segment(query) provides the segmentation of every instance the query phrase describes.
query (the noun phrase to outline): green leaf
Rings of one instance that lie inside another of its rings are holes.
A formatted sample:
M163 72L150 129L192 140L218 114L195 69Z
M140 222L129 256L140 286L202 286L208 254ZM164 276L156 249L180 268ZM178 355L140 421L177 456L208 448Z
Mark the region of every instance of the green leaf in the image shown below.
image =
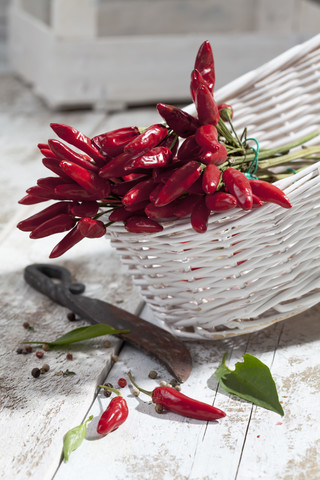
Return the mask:
M66 463L69 460L70 454L80 446L82 442L85 437L87 429L87 423L92 420L93 416L92 414L85 422L80 425L75 427L68 431L64 437L63 444L63 456Z
M50 342L43 340L34 341L30 342L24 342L22 343L37 344L46 344L50 346L61 346L70 344L101 336L109 334L115 334L128 333L130 330L117 330L110 326L105 324L94 324L96 325L81 327L73 330L60 337L54 341Z
M237 362L234 370L230 370L225 363L227 354L224 355L222 362L215 373L219 380L222 388L228 392L259 406L275 412L283 416L284 412L279 400L275 383L268 367L255 357L247 353L243 354L244 362Z

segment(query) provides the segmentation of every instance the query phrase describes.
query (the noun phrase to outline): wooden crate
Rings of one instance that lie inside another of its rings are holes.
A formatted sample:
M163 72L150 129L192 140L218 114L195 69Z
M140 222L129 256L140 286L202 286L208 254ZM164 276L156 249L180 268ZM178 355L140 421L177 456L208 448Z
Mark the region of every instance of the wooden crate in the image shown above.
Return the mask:
M192 0L99 0L12 0L9 11L9 56L13 70L33 86L35 93L44 99L49 106L55 109L73 107L93 107L105 110L113 110L128 105L146 104L160 101L189 103L189 78L196 52L201 43L207 39L213 44L218 73L217 87L258 66L311 35L300 34L293 17L298 2L292 0L284 0L274 13L275 0L266 1L244 0L203 0L199 3ZM270 25L274 27L270 36Z

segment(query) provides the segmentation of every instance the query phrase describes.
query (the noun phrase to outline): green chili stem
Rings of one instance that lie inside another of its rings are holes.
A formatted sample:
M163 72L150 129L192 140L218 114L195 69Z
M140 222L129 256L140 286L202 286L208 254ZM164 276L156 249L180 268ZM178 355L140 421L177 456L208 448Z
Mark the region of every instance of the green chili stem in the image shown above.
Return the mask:
M114 388L103 385L98 385L99 388L102 388L106 390L114 393L119 396L121 396L121 395L120 391Z
M133 379L130 370L128 373L128 376L131 382L137 389L143 393L144 393L152 397L152 391L148 391L144 389L143 389L136 384Z

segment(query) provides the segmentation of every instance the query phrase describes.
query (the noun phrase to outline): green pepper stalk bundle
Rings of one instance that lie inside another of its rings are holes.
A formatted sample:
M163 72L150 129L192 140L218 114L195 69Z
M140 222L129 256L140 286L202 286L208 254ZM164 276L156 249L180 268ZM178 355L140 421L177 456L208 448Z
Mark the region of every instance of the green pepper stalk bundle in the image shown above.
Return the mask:
M317 136L316 132L280 147L261 150L255 149L248 144L250 140L245 129L239 136L232 123L234 111L231 105L217 104L214 97L215 77L214 59L210 43L206 40L199 48L191 75L190 92L195 104L197 116L193 116L175 106L159 103L156 108L165 123L158 123L145 128L129 126L97 135L91 139L71 126L54 123L50 126L61 140L51 139L38 145L44 166L52 172L49 177L39 179L36 185L29 188L19 203L27 205L51 201L55 203L19 223L17 227L23 231L30 232L30 238L36 239L57 233L68 232L53 249L49 258L59 257L85 238L98 238L104 235L109 225L114 222L123 222L127 232L150 234L163 231L164 225L162 220L189 217L192 228L199 233L205 233L211 213L223 212L238 208L248 211L260 207L268 201L284 208L291 208L290 200L273 182L295 172L318 160L320 146L304 147L305 143ZM285 166L284 172L276 173L274 167ZM108 217L108 223L101 220L106 213ZM76 148L76 152L63 141Z

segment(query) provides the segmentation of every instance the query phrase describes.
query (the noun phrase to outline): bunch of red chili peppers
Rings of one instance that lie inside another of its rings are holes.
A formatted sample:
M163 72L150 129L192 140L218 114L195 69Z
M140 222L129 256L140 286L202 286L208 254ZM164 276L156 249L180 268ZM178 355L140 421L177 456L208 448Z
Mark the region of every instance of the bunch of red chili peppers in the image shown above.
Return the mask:
M38 179L36 186L29 188L26 195L19 203L27 205L56 200L53 204L19 223L18 229L29 232L32 239L68 231L67 235L56 245L50 255L51 259L60 256L84 238L96 238L104 235L109 224L115 222L123 222L128 232L151 233L163 231L163 219L189 217L194 231L201 233L206 231L210 214L237 208L248 210L262 206L263 202L272 202L289 209L291 205L285 194L271 183L258 179L247 173L249 165L252 161L252 149L247 145L246 130L239 139L232 125L233 109L228 104L217 105L214 98L215 75L214 60L210 44L206 41L201 45L196 58L190 86L197 113L195 117L176 107L160 103L156 108L165 122L142 129L135 126L125 127L89 138L74 128L61 124L50 124L53 130L61 140L53 139L38 146L43 156L43 164L56 175ZM110 216L106 224L99 218L106 213ZM77 148L71 150L63 141ZM231 156L239 161L230 163Z

